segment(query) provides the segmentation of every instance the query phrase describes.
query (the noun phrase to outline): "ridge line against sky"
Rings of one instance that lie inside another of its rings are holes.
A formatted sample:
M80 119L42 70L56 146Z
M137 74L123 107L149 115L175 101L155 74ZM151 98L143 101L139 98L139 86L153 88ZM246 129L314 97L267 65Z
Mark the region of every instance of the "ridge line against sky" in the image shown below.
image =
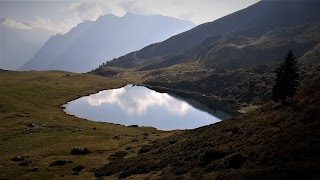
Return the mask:
M21 22L28 23L33 27L46 29L61 33L65 33L78 24L87 20L95 21L99 16L107 14L113 14L118 16L122 16L127 12L140 15L149 15L156 14L173 17L192 22L198 25L206 22L210 22L229 14L247 7L259 1L260 0L177 0L77 0L61 0L39 1L21 0L17 1L7 0L0 0L0 17L5 17L14 19Z

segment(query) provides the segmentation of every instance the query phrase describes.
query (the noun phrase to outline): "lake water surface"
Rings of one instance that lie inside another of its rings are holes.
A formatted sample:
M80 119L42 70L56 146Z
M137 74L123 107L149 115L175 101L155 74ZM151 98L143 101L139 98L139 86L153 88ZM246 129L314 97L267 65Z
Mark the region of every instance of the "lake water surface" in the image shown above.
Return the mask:
M205 106L193 100L180 98L166 93L159 93L145 87L128 85L119 89L115 89L102 91L98 93L83 97L70 102L68 104L64 105L66 113L72 115L94 121L107 122L129 126L128 125L150 126L162 130L192 129L218 122L224 119L231 118L231 116L223 112L216 110L212 110Z

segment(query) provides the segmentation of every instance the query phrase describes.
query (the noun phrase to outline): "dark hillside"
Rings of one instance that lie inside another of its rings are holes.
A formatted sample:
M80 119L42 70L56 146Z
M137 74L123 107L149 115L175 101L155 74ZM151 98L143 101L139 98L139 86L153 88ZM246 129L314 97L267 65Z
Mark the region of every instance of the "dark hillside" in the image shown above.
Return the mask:
M231 102L255 104L256 103L261 103L261 100L265 102L269 101L271 96L272 88L274 84L275 76L274 72L275 66L261 65L252 67L236 69L237 70L229 70L219 67L212 70L196 70L186 71L180 70L182 66L177 65L163 70L155 70L148 73L144 78L148 79L143 82L150 86L156 86L165 87L178 90L195 92L207 95L214 95ZM301 81L303 85L307 80L314 79L320 76L320 66L312 64L308 65L301 63L299 64L300 69ZM315 62L318 62L318 56ZM176 74L171 72L176 71ZM190 67L193 64L189 64Z
M320 22L313 22L297 26L271 31L265 34L258 34L261 32L261 28L253 28L235 32L228 34L209 38L203 42L187 51L182 52L168 57L163 57L161 62L155 62L149 65L146 64L143 68L139 69L143 71L168 67L177 64L195 61L198 61L207 68L215 68L219 66L230 69L235 69L260 65L269 65L280 62L282 54L290 49L294 51L296 56L299 58L303 56L310 51L315 49L320 41L320 34L317 29L320 29ZM305 61L311 63L311 61Z
M298 2L294 1L262 1L245 9L224 17L215 21L201 25L191 30L172 37L164 42L151 45L139 51L134 52L107 63L107 66L113 66L127 68L133 68L142 67L145 62L152 61L157 62L163 60L163 57L181 52L182 51L187 50L200 43L210 37L256 27L260 27L259 35L268 32L268 31L286 27L295 26L318 20L320 19L320 12L318 9L320 2L316 1L309 2L301 1ZM254 32L251 36L253 36L258 32Z
M282 106L270 103L255 111L246 115L228 120L212 125L193 130L187 131L180 135L176 135L165 139L154 141L151 145L143 146L136 157L125 159L118 159L111 162L104 167L96 171L95 176L108 176L124 178L129 177L137 177L142 176L148 178L155 178L159 176L163 179L320 179L320 173L319 155L320 149L320 133L319 129L320 125L320 79L318 78L304 87L289 106Z
M272 87L274 82L274 68L276 64L282 62L287 50L292 49L300 62L301 81L312 79L319 76L319 51L320 34L319 32L320 26L319 22L294 27L286 28L270 32L258 38L247 37L243 36L246 32L238 32L223 36L218 36L208 39L199 45L183 54L172 56L166 60L159 63L152 64L140 69L148 72L145 76L145 84L153 86L160 86L175 89L185 90L207 94L212 94L220 97L226 99L241 103L245 102L249 103L261 98L264 102L270 100ZM196 66L200 66L197 71L192 70L191 66ZM178 62L180 56L184 56L184 62ZM175 61L175 65L171 64Z
M134 72L142 75L141 81L146 85L163 87L180 90L218 96L225 99L240 103L253 103L253 101L260 100L266 101L270 100L272 86L274 82L274 68L278 63L282 62L288 50L293 50L300 63L302 79L300 80L312 79L319 76L320 32L319 34L320 22L314 22L297 26L271 31L265 34L259 34L259 28L253 28L235 32L226 35L216 36L208 39L191 49L174 55L164 57L156 63L145 62L143 67ZM126 69L119 69L110 71L110 67L103 67L96 70L92 73L104 76L113 76L122 74ZM122 75L123 79L128 77Z
M106 76L114 76L126 79L136 80L140 83L149 85L189 91L218 96L236 102L252 103L254 99L269 100L273 79L272 73L274 66L282 61L288 50L293 50L294 54L298 59L303 67L310 67L303 71L305 79L317 77L319 68L320 41L320 12L317 7L320 7L320 1L284 0L278 1L269 0L258 3L245 9L222 18L213 22L201 25L191 30L173 37L163 42L149 46L141 50L116 59L96 69L91 73ZM259 69L264 66L268 66L268 68Z

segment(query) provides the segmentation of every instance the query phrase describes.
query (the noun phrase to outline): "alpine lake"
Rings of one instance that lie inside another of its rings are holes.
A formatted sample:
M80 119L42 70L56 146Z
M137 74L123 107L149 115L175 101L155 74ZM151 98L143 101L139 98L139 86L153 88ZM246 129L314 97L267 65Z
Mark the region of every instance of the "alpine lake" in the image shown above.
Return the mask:
M222 120L232 118L230 114L214 108L210 108L202 103L192 99L179 97L170 93L161 93L142 86L127 85L121 88L101 91L100 92L71 101L62 107L67 114L93 121L106 122L128 126L136 125L141 126L149 126L154 127L160 130L179 130L192 129L216 123Z

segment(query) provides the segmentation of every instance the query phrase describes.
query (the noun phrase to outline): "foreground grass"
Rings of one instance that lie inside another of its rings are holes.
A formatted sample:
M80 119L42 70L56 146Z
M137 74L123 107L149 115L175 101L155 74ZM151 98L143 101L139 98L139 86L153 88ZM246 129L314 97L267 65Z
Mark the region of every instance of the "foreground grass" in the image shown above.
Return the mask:
M134 178L138 179L142 177L148 179L220 179L224 180L235 179L320 179L320 133L319 129L320 125L320 78L317 79L304 86L293 100L287 106L283 106L276 104L270 102L251 112L244 115L240 116L211 125L185 131L180 134L166 138L157 140L143 147L144 151L135 157L124 159L116 159L107 164L95 172L96 177L105 177Z
M124 81L100 77L88 74L76 74L60 71L38 72L24 72L0 71L0 179L53 179L57 178L72 179L92 179L95 168L100 167L108 162L109 155L121 150L130 149L128 156L133 156L141 145L170 134L161 132L153 128L133 128L107 123L93 122L67 115L62 110L62 105L73 99L105 89L116 88L126 84ZM93 152L87 155L71 155L70 152L73 147L86 147ZM72 161L63 166L49 166L50 163L57 160ZM82 165L86 168L78 174L71 170L78 165ZM21 162L11 161L14 156L22 156L25 160ZM38 170L31 171L34 168Z

